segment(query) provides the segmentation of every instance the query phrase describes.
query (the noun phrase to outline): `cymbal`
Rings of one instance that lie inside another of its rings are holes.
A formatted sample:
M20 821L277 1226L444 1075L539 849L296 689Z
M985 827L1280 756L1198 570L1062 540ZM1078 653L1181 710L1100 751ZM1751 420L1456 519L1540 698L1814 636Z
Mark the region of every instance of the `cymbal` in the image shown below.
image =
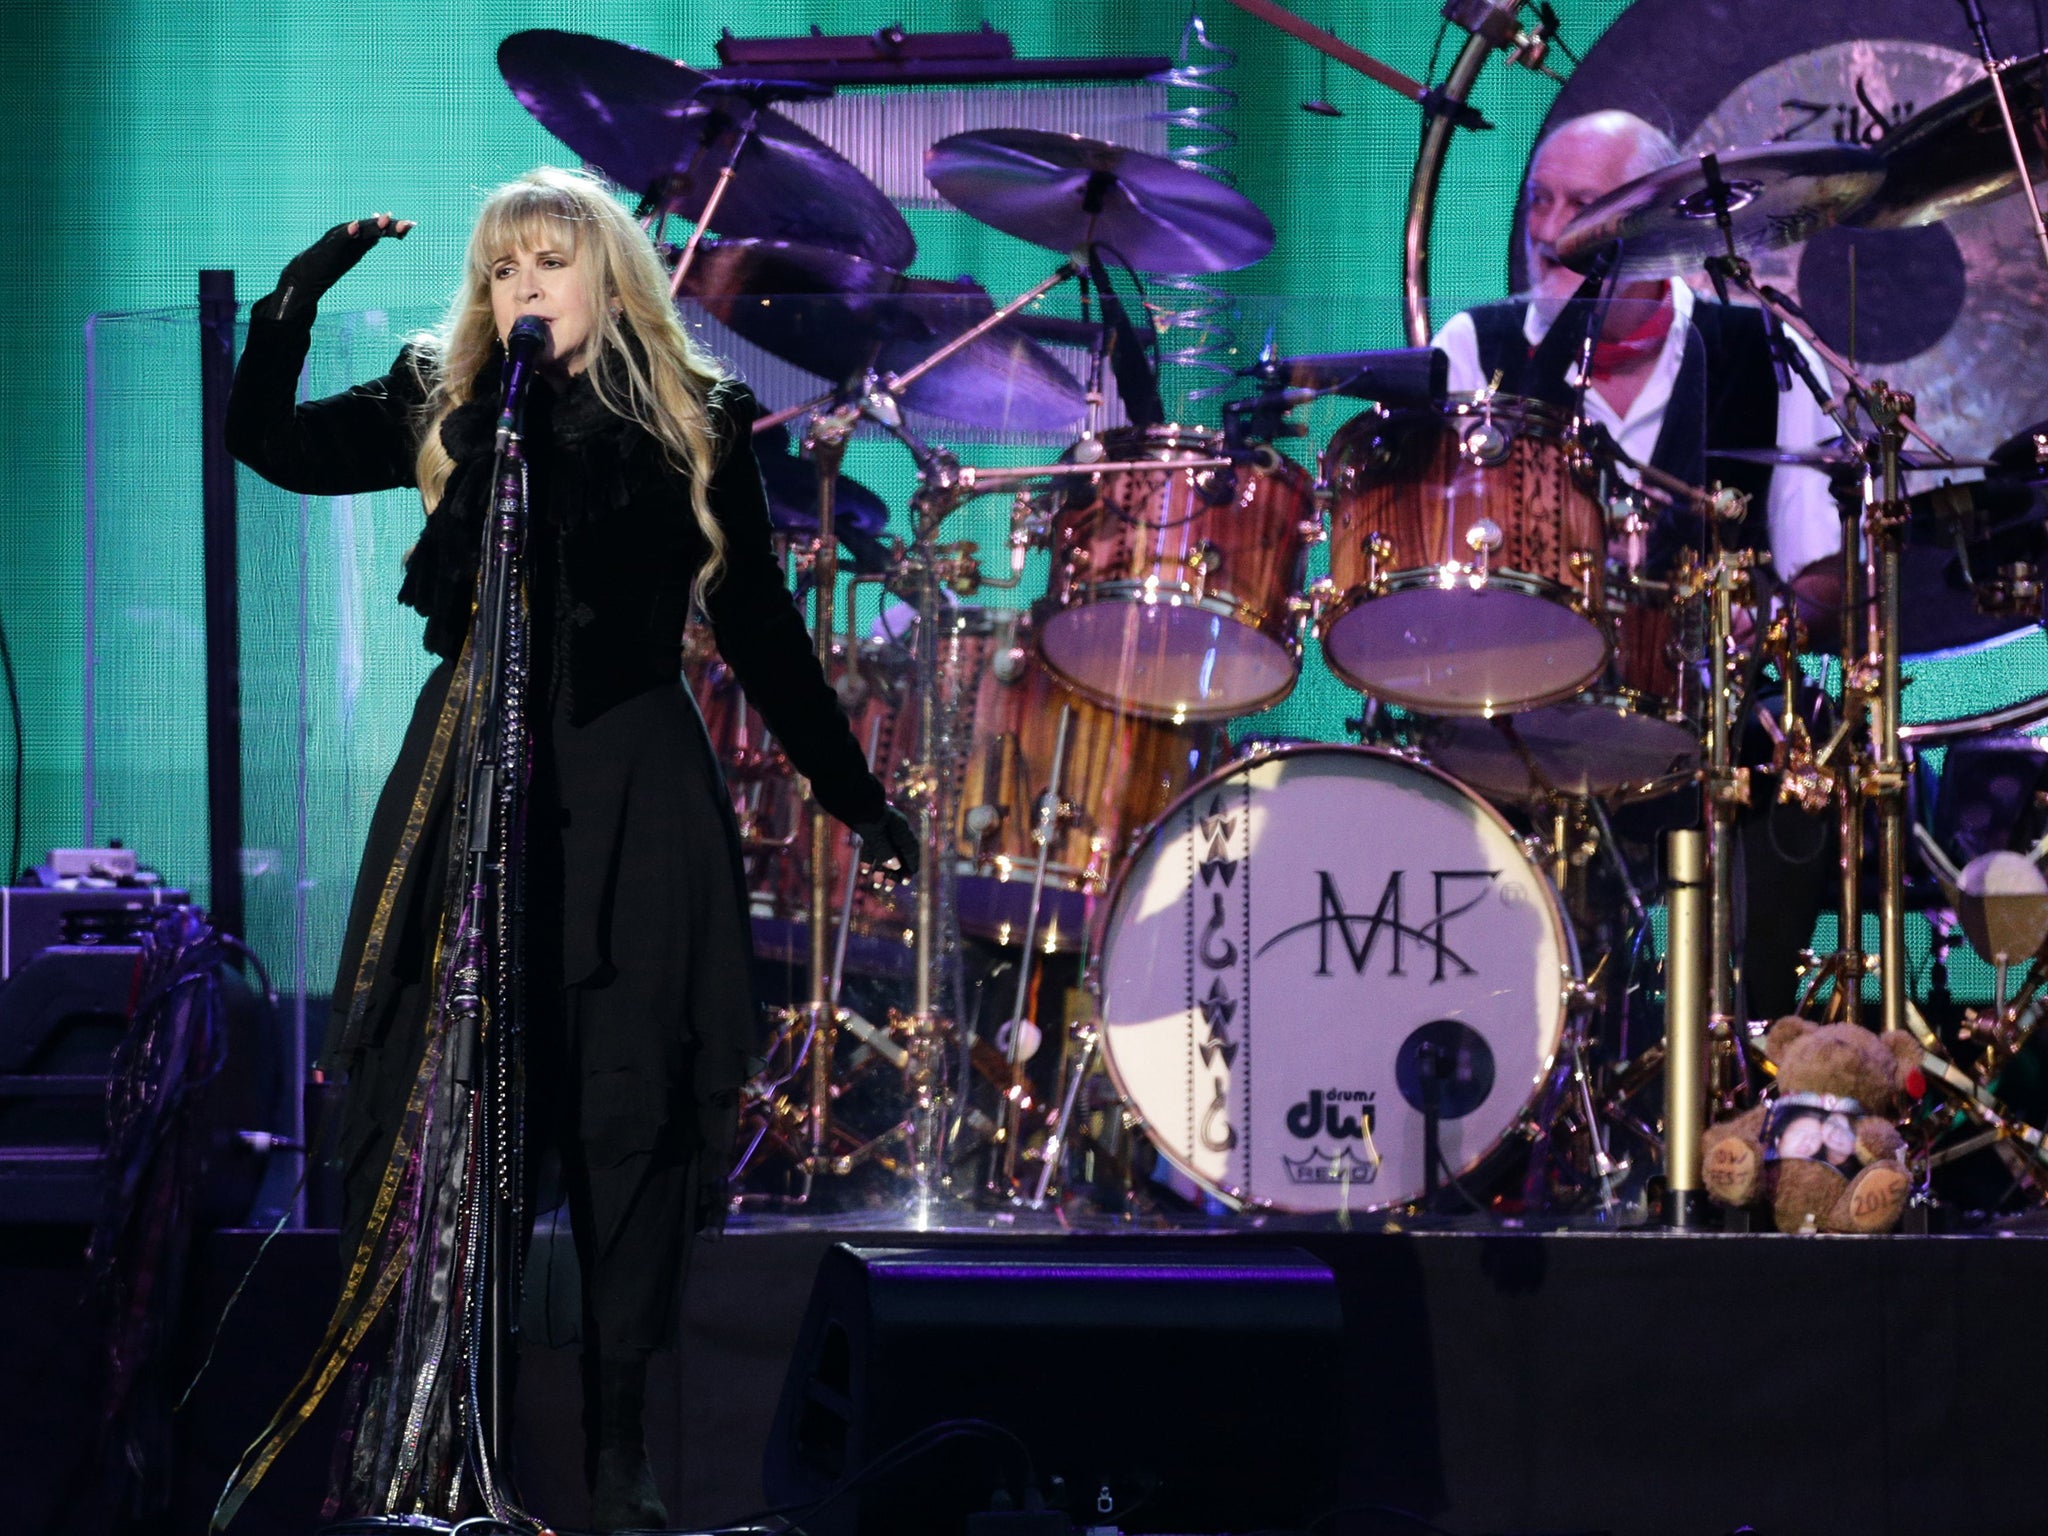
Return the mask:
M2004 479L2035 481L2048 479L2048 420L2035 424L2003 441L1992 451L1991 458L1997 474Z
M1721 177L1730 194L1728 211L1736 250L1745 255L1792 246L1833 225L1872 196L1885 178L1884 161L1873 151L1856 145L1787 143L1732 150L1717 156ZM1699 270L1706 258L1726 254L1727 242L1719 225L1701 161L1694 159L1676 163L1634 180L1592 203L1571 221L1555 243L1559 260L1576 270L1588 270L1602 249L1621 241L1619 272L1628 278L1684 274Z
M1886 168L1885 180L1876 194L1843 221L1859 227L1885 229L1918 227L1943 221L1959 209L2007 196L2018 190L2019 180L1990 81L1987 77L1956 91L1890 129L1877 146ZM2005 87L2033 179L2048 177L2048 149L2038 129L2044 104L2042 69L2031 62L2004 71Z
M682 290L746 340L830 383L839 384L871 368L880 374L902 373L994 311L988 295L976 286L915 278L852 254L785 242L724 240L703 243ZM963 423L1006 430L1061 431L1077 427L1088 410L1085 391L1067 370L1028 338L1002 328L983 336L913 383L902 397L910 409Z
M1252 201L1209 175L1140 151L1072 134L1026 129L987 129L949 136L925 151L925 175L945 199L989 226L1064 255L1098 244L1137 269L1170 274L1210 273L1238 269L1261 259L1274 245L1273 225Z
M586 34L538 28L509 35L498 47L498 67L520 102L559 140L611 180L633 193L658 193L686 218L704 207L748 107L737 82L713 78L654 53ZM851 163L784 115L762 106L711 227L726 236L798 241L850 251L891 266L907 267L916 255L915 239L896 206Z
M2048 508L2031 498L2032 487L1976 482L1941 489L1953 498L1936 501L1939 491L1909 497L1910 522L1901 556L1901 640L1909 656L1979 643L2041 622L2039 599L2008 611L1988 611L1973 583L1995 582L2005 570L2021 563L2039 572L2048 568ZM1968 573L1954 542L1960 533L1968 556ZM1964 502L1967 521L1958 521L1957 498Z
M2023 523L2040 524L2045 518L2038 487L2023 482L1987 479L1961 482L1949 482L1906 496L1905 501L1912 536L1947 539L1955 529L1961 529L1968 538Z
M1843 446L1837 440L1808 447L1708 448L1707 457L1756 464L1806 467L1824 469L1862 466L1866 461L1859 449ZM1927 452L1905 450L1900 453L1900 468L1915 471L1937 471L1949 469L1979 469L1992 467L1992 460L1957 456L1944 461Z

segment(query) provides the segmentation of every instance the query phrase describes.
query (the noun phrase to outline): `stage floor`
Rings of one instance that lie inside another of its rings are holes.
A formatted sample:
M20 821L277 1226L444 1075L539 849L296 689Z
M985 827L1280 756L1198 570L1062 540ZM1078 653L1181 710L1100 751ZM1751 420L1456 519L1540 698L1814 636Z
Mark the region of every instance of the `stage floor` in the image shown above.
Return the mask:
M660 1359L650 1398L650 1444L674 1517L697 1527L727 1521L762 1506L761 1456L818 1262L832 1243L999 1252L1019 1244L1297 1247L1329 1266L1342 1299L1343 1499L1411 1511L1450 1533L1608 1531L1645 1536L1715 1535L1749 1522L1763 1536L2036 1532L2048 1525L2048 1488L2026 1392L2048 1376L2048 1242L2036 1234L1862 1238L1578 1232L1251 1230L1059 1234L1055 1229L924 1233L752 1219L698 1248L676 1357ZM0 1342L13 1392L0 1394L2 1481L30 1529L66 1529L55 1507L62 1475L90 1431L85 1385L92 1345L79 1325L77 1233L14 1228L0 1258ZM285 1234L263 1259L179 1428L177 1531L199 1531L228 1467L307 1360L338 1278L332 1233ZM523 1487L530 1505L572 1529L583 1513L572 1263L565 1233L534 1254L519 1435ZM1131 1415L1181 1420L1189 1437L1227 1458L1241 1414L1285 1410L1289 1383L1271 1382L1270 1403L1153 1401L1145 1381L1119 1378L1113 1349L1074 1373L1073 1393L1122 1395ZM332 1410L322 1410L233 1528L252 1536L312 1530L331 1446ZM201 1245L191 1325L177 1354L197 1360L210 1322L254 1254L261 1234L222 1231ZM1334 1530L1400 1531L1403 1521L1362 1519Z

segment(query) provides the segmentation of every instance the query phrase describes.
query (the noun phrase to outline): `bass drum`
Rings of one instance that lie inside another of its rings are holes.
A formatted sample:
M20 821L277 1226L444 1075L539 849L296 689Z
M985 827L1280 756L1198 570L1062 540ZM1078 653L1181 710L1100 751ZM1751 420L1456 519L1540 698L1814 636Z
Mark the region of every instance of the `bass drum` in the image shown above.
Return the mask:
M1442 1160L1454 1175L1475 1169L1517 1125L1558 1048L1577 957L1556 895L1500 815L1440 772L1377 748L1290 747L1240 763L1195 785L1151 831L1117 887L1102 942L1102 1044L1109 1072L1162 1155L1185 1175L1229 1202L1307 1213L1385 1208L1414 1201L1424 1191L1424 1102L1437 1099Z

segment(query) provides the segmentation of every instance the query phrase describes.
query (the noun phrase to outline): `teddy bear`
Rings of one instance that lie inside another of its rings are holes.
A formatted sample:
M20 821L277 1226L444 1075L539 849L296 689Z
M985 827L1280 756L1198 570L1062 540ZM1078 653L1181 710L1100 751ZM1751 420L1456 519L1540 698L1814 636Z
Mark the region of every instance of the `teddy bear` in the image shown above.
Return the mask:
M1763 1049L1776 1068L1775 1100L1709 1128L1703 1138L1703 1179L1709 1197L1732 1208L1768 1201L1780 1232L1874 1233L1892 1229L1903 1212L1909 1191L1903 1139L1894 1120L1906 1101L1924 1093L1919 1045L1904 1031L1873 1032L1855 1024L1817 1025L1796 1017L1784 1017L1768 1030Z

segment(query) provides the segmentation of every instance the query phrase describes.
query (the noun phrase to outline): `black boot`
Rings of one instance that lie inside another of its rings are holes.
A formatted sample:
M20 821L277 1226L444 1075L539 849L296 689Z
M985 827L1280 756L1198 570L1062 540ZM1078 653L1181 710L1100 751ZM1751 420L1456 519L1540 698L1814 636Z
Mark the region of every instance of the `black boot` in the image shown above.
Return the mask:
M591 1520L596 1531L666 1530L669 1518L656 1486L645 1446L644 1417L647 1360L644 1356L602 1360L596 1373L597 1405L593 1445Z

